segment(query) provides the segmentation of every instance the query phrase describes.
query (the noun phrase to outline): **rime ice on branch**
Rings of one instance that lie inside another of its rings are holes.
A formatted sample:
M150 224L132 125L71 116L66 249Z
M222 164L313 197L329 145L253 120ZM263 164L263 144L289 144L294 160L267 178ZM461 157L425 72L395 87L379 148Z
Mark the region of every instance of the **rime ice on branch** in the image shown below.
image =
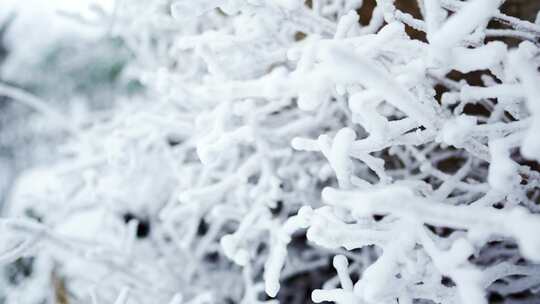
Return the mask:
M540 207L540 140L539 43L540 25L501 13L502 0L418 0L420 14L400 10L395 0L378 0L370 20L361 20L362 0L272 0L178 0L123 4L110 16L111 34L124 39L135 54L131 70L147 88L145 95L124 100L103 119L96 119L76 130L77 137L66 144L66 154L50 172L66 183L51 190L61 194L55 205L63 216L46 213L40 226L6 219L3 228L21 238L0 259L5 262L30 253L35 240L44 245L49 254L99 267L99 273L78 276L76 266L64 268L65 274L74 278L68 287L75 290L86 282L94 284L94 298L141 303L305 303L298 281L305 281L313 302L360 303L409 303L486 304L489 296L507 299L518 293L533 302L540 301L536 286L540 285L540 236ZM91 240L67 238L59 223L86 208L100 210L106 219ZM148 236L136 237L141 223L149 225ZM518 46L505 44L506 38L521 40ZM411 28L422 33L418 39L409 35ZM128 212L132 217L124 223L121 216ZM491 27L500 23L505 29Z

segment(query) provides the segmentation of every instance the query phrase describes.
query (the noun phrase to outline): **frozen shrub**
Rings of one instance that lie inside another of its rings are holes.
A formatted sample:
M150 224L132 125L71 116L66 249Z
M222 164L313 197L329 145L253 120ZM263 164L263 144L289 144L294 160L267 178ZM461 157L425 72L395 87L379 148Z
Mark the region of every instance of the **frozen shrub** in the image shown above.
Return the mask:
M71 136L58 150L57 162L21 177L12 196L8 218L2 219L6 247L0 261L24 265L32 255L32 273L26 284L7 287L7 303L17 303L26 289L36 290L24 303L35 303L46 286L58 286L74 301L94 303L305 303L310 302L363 303L534 303L540 300L540 244L538 206L540 199L540 85L540 25L503 14L500 0L419 0L420 16L398 9L392 0L378 0L370 20L358 20L364 0L294 0L179 0L175 1L118 1L113 13L101 15L111 35L121 39L134 56L124 73L138 78L147 90L135 97L117 96L116 107L105 113L88 113L84 123L71 123L69 116L62 121ZM31 211L39 221L15 217Z

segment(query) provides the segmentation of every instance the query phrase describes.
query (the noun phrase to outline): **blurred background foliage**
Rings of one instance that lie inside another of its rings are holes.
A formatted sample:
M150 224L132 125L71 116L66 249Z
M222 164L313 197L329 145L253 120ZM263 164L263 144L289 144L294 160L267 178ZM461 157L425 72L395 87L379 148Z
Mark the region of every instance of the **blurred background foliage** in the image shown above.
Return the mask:
M128 49L120 38L110 36L102 29L93 29L87 25L81 24L74 18L69 18L58 13L59 7L41 1L27 0L28 6L20 5L9 5L9 1L0 5L0 82L23 90L41 98L56 110L69 116L82 116L112 108L117 96L128 96L140 93L143 87L135 78L126 76L125 70L132 56ZM51 154L64 134L54 126L49 125L42 115L27 106L0 95L0 207L6 199L15 176L24 169L52 160Z

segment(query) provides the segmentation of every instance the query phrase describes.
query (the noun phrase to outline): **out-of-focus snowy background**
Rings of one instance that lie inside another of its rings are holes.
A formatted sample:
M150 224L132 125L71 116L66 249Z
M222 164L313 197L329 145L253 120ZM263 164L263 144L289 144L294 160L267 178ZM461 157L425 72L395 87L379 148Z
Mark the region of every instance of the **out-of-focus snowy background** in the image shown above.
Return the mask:
M107 34L111 26L97 21L101 15L113 12L115 1L99 0L1 0L0 5L0 83L4 84L35 96L50 109L67 117L78 125L84 125L86 120L95 118L113 107L117 96L136 94L141 88L140 84L125 76L125 66L130 57L130 53L121 40ZM53 165L57 161L53 155L58 152L58 144L64 141L67 135L60 122L51 119L33 106L0 95L0 212L5 215L10 210L21 210L29 216L40 219L23 205L11 206L7 203L12 195L47 193L51 185L58 186L53 176L41 173L40 167ZM33 258L24 258L1 268L0 302L4 301L8 284L19 284L20 292L10 301L34 302L44 295L30 286L26 288L21 282L37 268ZM90 212L88 216L65 222L65 229L80 235L92 230L99 221L99 216ZM0 247L8 246L8 239L2 237ZM24 189L18 186L18 182L25 183Z
M107 36L107 25L87 23L104 11L112 11L114 1L92 0L53 0L49 1L33 0L3 0L0 4L0 81L25 90L39 96L51 106L73 118L83 120L88 108L97 111L111 107L114 100L113 96L136 91L139 87L137 83L120 79L129 56L129 52L120 40ZM55 142L62 139L62 133L58 126L53 124L27 105L22 104L0 97L0 169L0 206L9 194L16 175L27 168L36 166L52 160L50 150L55 148Z

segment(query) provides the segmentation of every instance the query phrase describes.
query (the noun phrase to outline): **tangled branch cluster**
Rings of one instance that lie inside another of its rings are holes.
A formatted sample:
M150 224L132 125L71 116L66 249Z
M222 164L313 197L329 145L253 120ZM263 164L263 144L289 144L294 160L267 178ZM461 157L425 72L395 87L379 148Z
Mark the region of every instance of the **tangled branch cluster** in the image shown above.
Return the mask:
M21 179L12 200L13 216L31 208L41 222L10 218L1 220L12 244L0 258L4 264L32 254L37 270L26 287L47 286L56 276L63 278L70 296L78 302L102 303L116 299L116 303L304 303L308 302L371 303L536 303L540 284L540 219L538 215L540 198L540 74L540 25L503 14L500 0L419 0L421 19L397 8L392 0L378 0L370 20L358 20L363 0L197 0L119 2L113 13L101 15L111 34L122 38L133 54L130 70L148 89L143 96L120 99L110 112L89 114L80 121L61 120L72 138L60 149L58 163ZM15 303L26 290L20 286L8 292L7 303ZM36 180L47 183L40 192L32 185ZM411 29L424 34L425 38L410 38ZM509 47L507 41L520 41L516 47Z

